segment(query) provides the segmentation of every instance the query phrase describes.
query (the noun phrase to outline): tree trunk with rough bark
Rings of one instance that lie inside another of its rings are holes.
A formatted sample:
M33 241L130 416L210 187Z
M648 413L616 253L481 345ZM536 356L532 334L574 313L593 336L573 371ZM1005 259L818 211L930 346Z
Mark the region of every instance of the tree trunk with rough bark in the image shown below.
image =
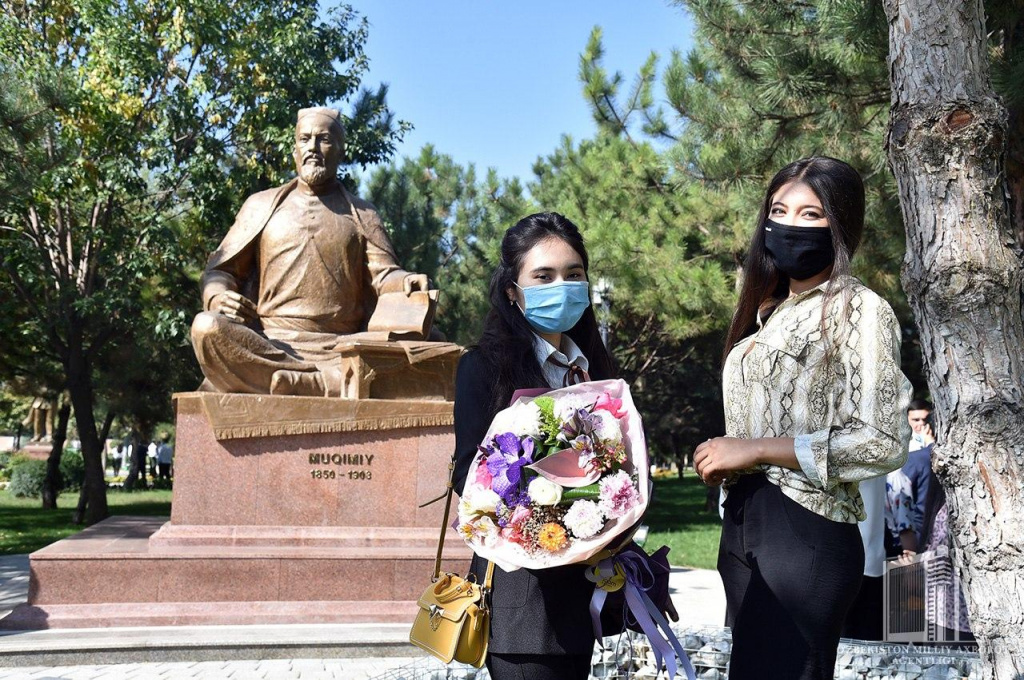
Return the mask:
M102 447L94 414L95 398L89 361L83 349L83 343L80 332L76 330L70 334L68 358L65 364L68 390L76 419L84 464L84 477L78 505L73 515L74 522L92 525L106 518L108 514L105 480L102 459Z
M1003 167L1007 122L1005 110L993 93L989 82L984 8L981 0L884 0L889 25L892 104L888 144L889 159L898 184L908 241L902 279L918 324L942 443L932 460L947 492L954 548L987 678L1002 680L1024 677L1024 325L1022 305L1024 271L1009 217Z
M42 508L47 509L56 509L58 496L63 486L60 469L60 463L67 435L68 424L70 419L71 406L70 400L64 397L61 402L52 436L52 448L47 460L47 469L42 488Z

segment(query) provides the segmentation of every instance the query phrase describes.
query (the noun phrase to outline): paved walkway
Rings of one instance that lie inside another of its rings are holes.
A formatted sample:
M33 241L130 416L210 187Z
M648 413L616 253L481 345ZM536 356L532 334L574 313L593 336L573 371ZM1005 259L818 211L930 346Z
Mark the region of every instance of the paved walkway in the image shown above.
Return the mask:
M34 667L0 670L0 679L8 680L258 680L365 680L376 677L412 660L406 658L369 660L333 660L311 659L253 661L148 663L56 667L50 668Z
M35 631L0 635L0 680L357 680L441 677L428 672L401 674L398 669L415 666L424 669L434 664L411 646L401 649L408 630L403 626L312 626L197 626L160 629L148 628L120 628ZM725 601L720 580L715 571L675 568L670 578L673 598L684 626L720 626L724 618ZM0 611L7 612L27 598L28 566L27 556L0 557ZM294 651L299 658L276 658ZM386 657L377 650L388 650Z

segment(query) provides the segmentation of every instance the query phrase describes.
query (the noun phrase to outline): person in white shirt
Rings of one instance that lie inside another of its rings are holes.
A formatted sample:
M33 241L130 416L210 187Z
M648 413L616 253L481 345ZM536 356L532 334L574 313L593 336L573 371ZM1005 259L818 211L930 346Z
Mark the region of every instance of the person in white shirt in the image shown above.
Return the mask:
M157 475L156 467L157 447L158 449L156 441L151 441L148 446L147 452L147 456L149 475L155 479Z
M161 436L161 444L157 447L156 456L156 460L158 468L158 475L160 479L165 479L170 480L172 476L173 448L169 443L169 437L166 433Z

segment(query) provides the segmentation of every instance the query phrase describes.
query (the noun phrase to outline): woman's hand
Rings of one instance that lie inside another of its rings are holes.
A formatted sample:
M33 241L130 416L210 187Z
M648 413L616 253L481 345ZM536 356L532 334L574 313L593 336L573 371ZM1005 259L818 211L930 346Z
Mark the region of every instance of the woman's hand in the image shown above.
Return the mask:
M893 559L901 566L906 566L912 563L912 558L914 558L917 553L911 550L903 550L901 554Z
M694 454L694 468L704 483L710 486L716 486L722 483L730 474L753 467L761 462L757 440L723 437L708 439L697 447Z

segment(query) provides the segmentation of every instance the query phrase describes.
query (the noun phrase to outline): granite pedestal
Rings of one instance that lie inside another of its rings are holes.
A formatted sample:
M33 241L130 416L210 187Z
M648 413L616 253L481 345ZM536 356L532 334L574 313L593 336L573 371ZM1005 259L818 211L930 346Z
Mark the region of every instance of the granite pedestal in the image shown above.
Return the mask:
M0 627L10 629L109 626L286 623L412 622L416 599L429 582L444 508L442 502L418 507L444 492L453 445L451 401L412 401L187 393L176 395L177 430L172 518L114 517L32 554L29 600L0 622ZM471 554L452 529L447 532L444 568L464 571Z
M52 450L52 444L46 443L31 443L26 445L18 452L30 459L39 460L47 460Z

